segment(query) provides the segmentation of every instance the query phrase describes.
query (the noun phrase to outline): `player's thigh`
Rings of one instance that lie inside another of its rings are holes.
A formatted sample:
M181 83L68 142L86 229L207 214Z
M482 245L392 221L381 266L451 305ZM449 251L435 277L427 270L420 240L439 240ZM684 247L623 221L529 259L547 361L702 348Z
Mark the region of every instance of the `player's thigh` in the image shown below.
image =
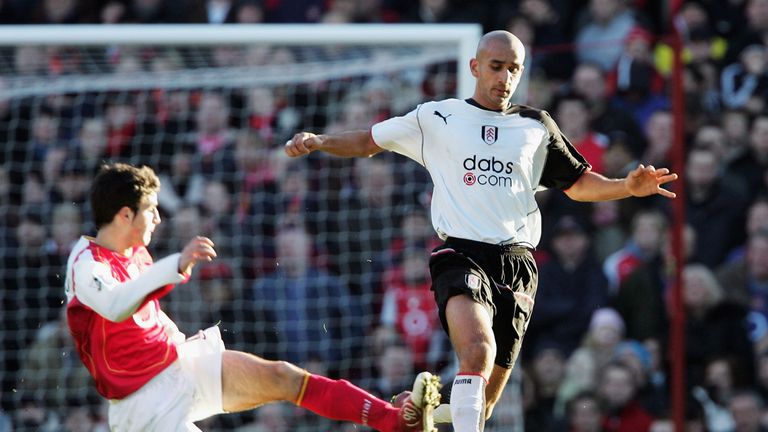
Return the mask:
M223 353L222 362L222 383L223 405L225 411L232 412L253 408L266 403L278 401L287 401L294 402L297 398L307 372L288 362L267 360L254 355L237 351L228 350Z

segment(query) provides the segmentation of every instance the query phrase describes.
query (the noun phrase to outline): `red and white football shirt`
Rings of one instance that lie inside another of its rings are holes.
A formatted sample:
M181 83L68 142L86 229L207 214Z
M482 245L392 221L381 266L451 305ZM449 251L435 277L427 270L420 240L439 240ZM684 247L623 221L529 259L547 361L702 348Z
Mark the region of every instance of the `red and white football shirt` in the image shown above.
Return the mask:
M167 318L160 308L158 299L172 290L174 284L185 281L185 276L178 273L179 254L174 254L155 263L145 247L135 247L129 257L100 246L91 238L82 237L74 247L68 259L66 279L67 311L68 325L81 359L95 380L98 392L108 399L122 399L134 392L176 360L178 356L175 346L166 330Z

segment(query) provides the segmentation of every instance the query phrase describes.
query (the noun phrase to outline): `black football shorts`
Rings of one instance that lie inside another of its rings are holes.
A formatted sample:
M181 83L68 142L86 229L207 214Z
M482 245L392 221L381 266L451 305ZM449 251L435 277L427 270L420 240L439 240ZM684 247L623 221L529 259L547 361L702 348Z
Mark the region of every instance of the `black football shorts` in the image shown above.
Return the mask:
M515 245L496 245L449 237L444 244L434 250L430 259L430 269L432 280L432 287L438 307L441 322L445 331L449 332L445 311L448 300L455 295L468 295L476 302L484 306L493 318L493 329L497 350L495 364L508 369L514 365L519 353L525 332L532 314L538 279L538 271L530 249Z

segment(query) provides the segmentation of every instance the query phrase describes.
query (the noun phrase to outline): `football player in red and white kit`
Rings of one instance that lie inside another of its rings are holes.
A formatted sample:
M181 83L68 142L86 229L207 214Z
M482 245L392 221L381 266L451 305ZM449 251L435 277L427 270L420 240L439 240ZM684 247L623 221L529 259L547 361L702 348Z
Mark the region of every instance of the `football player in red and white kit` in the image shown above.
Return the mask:
M204 237L195 237L180 252L154 262L146 248L160 219L157 199L160 183L153 169L118 163L104 166L93 182L90 198L94 222L98 232L95 238L83 236L71 252L67 266L66 283L68 325L81 359L94 378L97 390L109 401L110 431L198 431L193 422L216 414L251 409L273 401L288 401L328 418L359 423L384 431L419 431L432 429L430 411L439 401L437 377L422 373L417 377L411 395L397 408L344 380L333 380L309 373L287 362L266 360L251 354L225 349L217 327L212 327L187 340L161 308L158 299L170 292L176 283L186 282L196 262L213 260L216 256L213 241Z

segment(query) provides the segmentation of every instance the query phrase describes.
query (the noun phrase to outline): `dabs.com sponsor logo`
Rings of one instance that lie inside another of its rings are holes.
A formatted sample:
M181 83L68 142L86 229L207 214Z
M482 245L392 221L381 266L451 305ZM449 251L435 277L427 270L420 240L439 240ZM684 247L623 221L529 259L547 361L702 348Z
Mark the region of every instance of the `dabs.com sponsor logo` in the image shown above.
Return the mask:
M512 179L507 175L512 173L514 164L511 162L505 162L492 157L490 159L484 158L478 158L476 154L463 160L463 168L468 171L463 175L463 180L466 185L471 186L477 184L504 187L510 187L512 183Z

